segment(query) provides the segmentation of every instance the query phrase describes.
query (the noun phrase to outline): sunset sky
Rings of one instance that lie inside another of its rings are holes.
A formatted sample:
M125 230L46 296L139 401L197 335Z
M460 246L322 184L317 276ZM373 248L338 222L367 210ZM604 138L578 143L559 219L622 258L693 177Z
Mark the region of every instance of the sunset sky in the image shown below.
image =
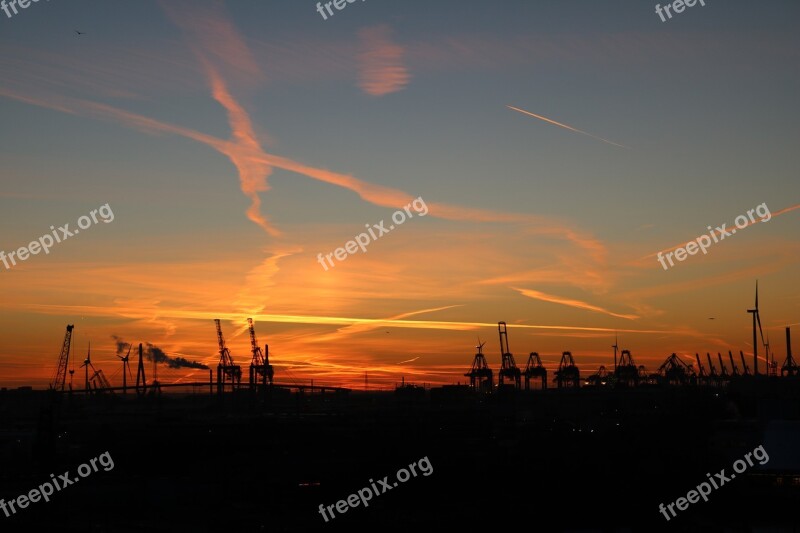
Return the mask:
M277 381L363 387L365 371L371 387L390 387L401 380L432 384L464 382L479 338L492 368L500 367L497 321L508 322L510 348L521 367L535 350L552 370L568 349L585 376L612 362L614 338L653 372L669 354L752 352L751 308L757 278L762 322L780 365L785 356L784 326L799 323L800 137L800 3L707 0L662 23L648 1L355 1L324 20L312 1L54 1L33 3L10 18L0 11L0 249L7 254L106 204L115 216L9 268L0 263L0 386L48 386L68 323L75 325L76 356L82 361L91 340L93 364L121 386L114 337L157 345L168 354L216 366L219 357L213 319L220 318L232 357L245 368L251 359L246 319L253 317L261 345L268 343ZM681 246L765 203L772 214L664 271L655 255ZM429 213L413 217L326 271L317 260L381 221L421 197ZM209 379L207 370L158 370L163 382Z

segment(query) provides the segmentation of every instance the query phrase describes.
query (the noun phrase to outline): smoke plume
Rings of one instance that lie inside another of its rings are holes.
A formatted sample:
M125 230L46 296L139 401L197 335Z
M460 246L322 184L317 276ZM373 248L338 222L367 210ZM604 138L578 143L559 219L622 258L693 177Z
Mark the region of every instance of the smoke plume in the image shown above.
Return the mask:
M147 360L165 364L170 368L176 369L181 368L201 369L206 371L209 367L202 363L194 361L190 361L183 357L172 357L167 355L162 349L148 342L145 345L143 353ZM117 350L117 355L122 355L126 354L130 343L125 342L121 337L112 336L116 344Z

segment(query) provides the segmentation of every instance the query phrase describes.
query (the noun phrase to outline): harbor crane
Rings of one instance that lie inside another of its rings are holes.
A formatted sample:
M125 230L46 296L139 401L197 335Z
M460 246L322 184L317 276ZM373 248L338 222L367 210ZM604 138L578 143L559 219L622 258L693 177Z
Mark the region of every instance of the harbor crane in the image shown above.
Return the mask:
M542 363L538 352L531 352L524 371L523 373L525 378L525 390L530 390L530 382L531 378L541 379L541 389L547 389L547 371Z
M569 387L576 388L580 388L580 373L579 369L575 364L571 351L564 351L554 378L557 383L558 388L564 388Z
M483 392L491 392L493 384L493 372L489 367L484 354L482 353L482 349L486 342L481 343L479 338L478 340L479 344L475 347L479 352L475 354L471 370L463 375L470 378L470 385L472 389Z
M257 341L252 318L247 318L248 322L251 344L252 357L249 372L249 381L251 389L255 389L259 381L264 388L267 384L272 385L273 381L274 371L273 367L269 364L268 353L268 345L265 345L265 350L263 353Z
M217 390L219 394L223 394L226 382L230 381L232 390L236 388L241 382L241 366L235 364L232 356L228 348L226 347L221 327L220 319L215 319L216 329L219 347L220 359L217 369Z
M631 387L639 385L639 372L636 366L630 351L626 349L627 350L622 350L618 364L617 364L614 372L616 376L618 384Z
M499 372L499 387L502 387L504 383L504 377L514 381L514 385L516 389L520 389L521 385L521 372L515 362L513 355L510 351L508 343L507 328L506 323L502 321L498 323L498 328L502 358L501 368Z

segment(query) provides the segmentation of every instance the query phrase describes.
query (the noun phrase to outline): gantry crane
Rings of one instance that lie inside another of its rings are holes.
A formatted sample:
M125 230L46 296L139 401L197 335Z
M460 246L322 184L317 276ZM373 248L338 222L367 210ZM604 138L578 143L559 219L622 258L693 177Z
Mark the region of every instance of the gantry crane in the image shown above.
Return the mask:
M502 321L498 323L498 328L502 358L501 368L499 372L499 386L502 387L504 383L504 378L513 379L515 389L521 389L521 372L515 362L513 355L510 351L508 343L507 330L506 323Z
M538 352L531 352L524 371L523 373L525 378L525 390L530 390L530 382L531 378L537 378L541 380L541 389L547 389L547 371L542 363Z
M55 374L50 386L51 389L59 391L64 391L69 359L69 353L74 325L66 325L66 331Z
M618 385L631 387L639 385L639 371L633 359L630 351L626 349L621 352L620 358L615 370L615 373Z
M672 353L658 369L658 374L662 380L671 385L683 385L688 384L693 381L696 376L692 367L688 365L679 358L676 353Z
M229 349L226 347L221 328L220 319L215 319L216 330L217 334L220 356L220 360L217 369L217 390L219 394L223 394L226 381L230 381L232 390L240 384L241 380L241 366L235 364Z
M469 372L463 374L470 378L470 386L475 390L483 392L491 392L493 384L493 372L489 367L482 350L485 343L481 343L479 338L479 343L476 347L479 352L475 354L472 366Z
M596 387L605 386L608 381L608 371L604 365L601 365L596 373L591 375L586 378L585 383L588 386Z
M262 352L257 340L255 332L252 318L248 318L249 331L250 335L252 355L249 372L249 381L251 389L255 389L259 381L264 388L267 384L272 385L274 373L273 367L269 364L268 355L268 345L265 345L265 352Z
M580 385L580 372L574 361L572 354L568 351L564 351L557 371L556 371L554 379L557 383L558 388L564 388L569 387L578 388Z

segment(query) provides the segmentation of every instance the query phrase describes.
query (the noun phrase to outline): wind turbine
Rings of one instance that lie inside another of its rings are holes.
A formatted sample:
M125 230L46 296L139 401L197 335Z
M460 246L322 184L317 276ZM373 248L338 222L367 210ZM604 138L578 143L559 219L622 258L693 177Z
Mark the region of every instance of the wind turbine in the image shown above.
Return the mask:
M127 394L127 379L126 372L132 376L130 369L129 362L129 357L132 346L133 345L129 344L129 349L126 356L122 358L119 354L115 355L122 361L123 365L123 394Z
M483 347L486 343L486 341L485 341L482 343L481 344L480 337L478 337L478 345L474 348L478 349L478 353L482 353L482 349Z
M617 366L617 360L618 340L617 335L615 335L615 344L611 346L614 350L614 369L616 372Z
M88 346L87 356L84 362L80 367L85 367L85 391L87 395L89 392L89 366L91 366L90 353L90 341Z
M753 348L754 352L753 357L754 357L753 374L758 376L757 338L756 331L756 324L758 324L758 329L761 334L762 344L764 341L764 337L760 319L760 315L758 305L758 281L756 281L755 304L754 309L748 309L747 312L753 314Z

